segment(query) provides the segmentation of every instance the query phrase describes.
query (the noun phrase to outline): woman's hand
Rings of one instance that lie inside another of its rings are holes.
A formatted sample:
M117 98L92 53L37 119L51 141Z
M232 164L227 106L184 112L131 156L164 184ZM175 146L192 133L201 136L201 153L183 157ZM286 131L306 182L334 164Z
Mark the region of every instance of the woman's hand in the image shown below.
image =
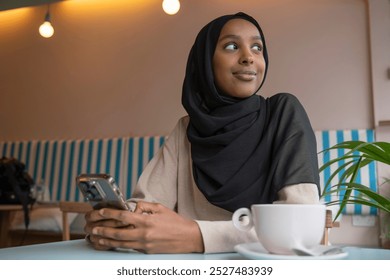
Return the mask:
M89 212L86 216L87 224L85 228L86 232L90 234L90 240L96 249L105 250L115 248L124 248L133 249L148 253L179 253L202 252L204 251L202 236L198 226L196 222L181 216L160 204L139 201L134 212L106 208Z
M99 210L93 210L89 212L85 215L86 224L84 228L84 230L87 234L87 235L86 239L92 244L95 249L100 250L107 250L114 249L114 247L105 246L100 244L99 243L100 237L93 234L92 232L93 228L98 227L105 227L120 228L128 226L128 225L116 220L112 219L108 219L101 215L100 213L103 209Z

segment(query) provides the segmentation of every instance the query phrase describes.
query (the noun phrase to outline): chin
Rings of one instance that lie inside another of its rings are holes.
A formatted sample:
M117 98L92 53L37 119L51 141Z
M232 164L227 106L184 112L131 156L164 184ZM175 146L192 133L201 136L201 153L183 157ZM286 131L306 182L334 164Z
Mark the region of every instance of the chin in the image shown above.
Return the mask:
M240 99L245 99L255 94L257 92L253 91L249 91L251 92L240 93L236 93L231 95L230 96Z

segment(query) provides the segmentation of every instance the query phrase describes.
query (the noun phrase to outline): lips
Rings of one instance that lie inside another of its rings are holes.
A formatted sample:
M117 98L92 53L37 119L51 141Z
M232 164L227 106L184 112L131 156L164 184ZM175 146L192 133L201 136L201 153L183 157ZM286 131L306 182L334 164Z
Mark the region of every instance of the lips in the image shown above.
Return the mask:
M251 81L255 79L257 74L255 71L245 70L241 71L237 71L233 72L233 75L238 79L244 81Z

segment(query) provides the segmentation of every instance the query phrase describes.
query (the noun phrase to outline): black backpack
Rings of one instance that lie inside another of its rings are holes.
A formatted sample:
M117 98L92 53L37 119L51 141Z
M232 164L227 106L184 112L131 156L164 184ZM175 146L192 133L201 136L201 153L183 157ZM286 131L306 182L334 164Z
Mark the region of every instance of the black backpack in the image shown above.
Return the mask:
M0 160L0 204L20 204L23 206L24 216L25 225L27 230L29 223L29 206L32 206L35 201L32 195L32 188L34 185L34 181L30 175L25 171L25 164L14 158L10 158L2 157Z

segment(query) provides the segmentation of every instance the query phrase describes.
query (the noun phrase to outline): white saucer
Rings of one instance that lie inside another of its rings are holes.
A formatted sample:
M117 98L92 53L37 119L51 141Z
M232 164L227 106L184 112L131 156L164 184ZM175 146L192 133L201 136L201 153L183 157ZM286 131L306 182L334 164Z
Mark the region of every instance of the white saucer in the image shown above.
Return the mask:
M263 248L261 244L257 243L246 243L244 244L240 244L235 246L235 251L247 258L251 259L260 260L312 260L316 259L321 260L330 260L343 259L347 257L348 253L344 251L340 253L330 254L331 255L311 256L284 255L272 254L267 251Z

